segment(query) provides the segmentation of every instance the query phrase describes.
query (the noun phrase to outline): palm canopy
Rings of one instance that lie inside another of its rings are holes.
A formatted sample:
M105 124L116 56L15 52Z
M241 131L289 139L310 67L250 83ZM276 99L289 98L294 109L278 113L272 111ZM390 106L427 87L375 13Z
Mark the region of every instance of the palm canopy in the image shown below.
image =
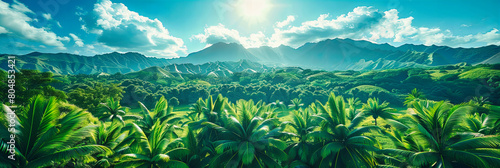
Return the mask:
M285 123L290 127L292 131L288 134L291 138L289 142L288 141L288 146L285 150L289 157L290 164L295 166L310 166L309 161L311 157L312 152L317 145L314 144L313 139L309 136L314 130L318 128L321 118L314 115L313 105L305 109L300 109L297 111L292 111L291 116L293 120L289 123Z
M220 133L220 139L215 142L217 155L213 160L211 166L228 167L280 167L278 160L286 160L287 156L283 150L286 146L286 143L278 139L281 134L282 127L279 127L279 120L276 118L264 119L266 113L265 113L251 101L245 101L242 100L238 101L233 115L227 114L227 119L223 120L221 124L217 124L206 122L203 124L214 129Z
M210 96L208 99L204 100L200 98L192 107L192 115L196 114L200 120L189 123L189 127L193 130L201 130L197 137L200 139L207 140L211 142L218 140L218 131L210 127L206 127L203 123L208 122L216 124L221 124L222 120L227 113L229 107L227 98L225 98L219 94L215 100ZM204 145L209 145L208 143Z
M484 113L481 114L477 113L476 114L467 116L466 122L465 122L470 132L479 133L479 134L488 135L498 135L500 132L500 114L498 114L492 113L488 115Z
M463 124L466 114L471 113L472 107L464 105L452 105L442 101L436 103L432 103L428 101L421 102L414 102L410 110L414 113L413 117L417 126L413 130L417 132L418 138L422 140L420 143L425 143L427 150L419 152L405 151L400 151L408 156L408 162L414 166L423 167L452 167L462 165L466 165L470 167L494 167L494 165L500 165L500 136L489 136L475 137L475 134L460 133L456 130L464 130Z
M318 102L318 106L319 116L322 120L320 130L312 132L309 136L319 141L322 146L316 150L312 156L311 162L317 167L372 167L376 165L375 158L369 152L378 150L376 141L373 137L366 136L363 134L380 129L376 126L359 126L361 122L366 118L362 115L358 114L350 123L347 123L345 106L344 100L342 96L336 96L332 92L329 97L328 102L324 105Z
M291 105L290 103L289 107L295 110L298 110L303 106L305 105L302 103L302 99L295 98L291 100Z
M112 121L116 120L122 122L120 123L124 124L124 120L131 119L136 120L141 119L141 117L133 115L127 115L126 112L127 109L123 108L120 104L119 101L116 101L111 97L106 100L106 103L101 103L98 112L99 113L95 115L102 121Z
M73 109L66 114L61 116L58 107L59 103L54 97L46 98L42 96L37 96L32 98L26 110L18 113L15 129L18 131L15 133L16 147L16 158L15 162L11 162L9 166L20 167L41 167L48 166L54 163L62 163L71 159L78 158L88 162L94 160L89 155L97 153L104 153L108 154L112 153L110 149L104 146L95 144L89 145L77 145L86 138L90 136L95 127L94 125L88 125L89 119L91 118L91 114L80 109ZM10 108L4 105L3 110L8 113L12 111ZM7 158L5 151L1 151L2 158ZM6 144L5 140L0 141L2 147ZM6 132L7 127L1 127L2 132ZM80 125L87 125L83 127Z
M348 112L347 118L350 120L351 120L359 113L358 109L358 105L359 106L362 104L360 100L358 99L360 98L356 98L350 97L352 98L347 98Z
M425 96L423 92L420 91L416 88L414 88L408 95L405 99L405 101L403 103L409 107L416 101L423 100L425 100Z
M363 115L372 116L375 122L376 127L377 125L377 120L379 117L385 119L393 119L395 114L396 114L396 110L392 108L388 107L389 103L384 101L381 105L379 102L379 99L375 98L369 98L366 104L363 104L362 111Z
M130 143L134 140L132 136L127 136L127 132L122 130L124 126L115 122L111 123L108 127L105 123L100 122L96 128L94 132L92 132L89 138L89 144L96 144L100 145L105 146L112 150L113 154L109 155L105 154L99 154L94 156L97 160L93 166L94 167L109 167L120 161L118 156L119 156L125 153L129 152L130 148L129 147Z
M136 123L131 123L126 127L130 129L130 133L128 136L134 137L134 141L130 146L130 153L122 155L122 161L115 167L135 167L140 168L163 167L179 167L177 168L189 167L185 163L179 160L184 156L188 155L189 151L188 149L182 147L182 139L171 139L168 134L171 129L172 125L165 122L156 121L150 134L146 135L142 129Z
M143 120L138 121L138 124L141 128L148 136L150 132L151 132L153 127L156 122L160 122L161 123L165 122L171 125L174 125L178 123L181 119L181 117L176 116L176 115L173 111L173 107L168 105L168 103L166 99L162 96L156 103L154 108L151 112L143 103L139 102L140 105L142 109L143 115ZM174 138L178 138L177 133L176 135L174 131L169 131L171 136ZM173 129L177 126L175 126L171 128Z

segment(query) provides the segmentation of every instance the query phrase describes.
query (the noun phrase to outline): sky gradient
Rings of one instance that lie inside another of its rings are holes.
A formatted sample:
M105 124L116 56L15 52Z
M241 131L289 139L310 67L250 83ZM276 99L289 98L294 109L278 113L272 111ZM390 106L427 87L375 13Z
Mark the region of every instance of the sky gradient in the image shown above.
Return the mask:
M404 44L445 45L453 47L476 47L488 45L500 45L500 13L498 0L484 1L401 1L397 0L381 1L376 0L352 1L336 1L258 0L211 0L203 1L153 0L91 0L87 1L67 0L0 0L0 53L23 54L35 51L56 53L61 52L85 55L101 54L115 51L124 52L139 52L145 55L166 58L181 57L218 42L237 42L248 48L266 46L276 47L280 45L298 47L308 42L314 42L334 38L347 38L367 40L376 43L388 43L395 46Z

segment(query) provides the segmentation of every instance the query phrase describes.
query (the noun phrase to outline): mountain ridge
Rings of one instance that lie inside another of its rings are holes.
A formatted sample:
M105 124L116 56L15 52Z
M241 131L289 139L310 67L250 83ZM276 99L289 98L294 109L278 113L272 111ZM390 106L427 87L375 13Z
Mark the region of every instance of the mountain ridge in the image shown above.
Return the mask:
M185 57L169 59L150 57L134 52L121 53L115 52L90 56L86 56L64 53L46 53L34 52L23 55L17 55L16 69L36 69L42 71L48 71L58 74L91 74L104 72L108 74L136 72L153 66L166 67L170 65L175 65L185 69L188 67L182 64L200 65L212 62L236 62L242 60L246 60L270 66L295 66L312 69L333 70L356 70L391 69L409 67L421 67L447 65L462 63L474 64L483 63L500 63L500 46L492 45L473 48L455 48L446 46L405 44L398 47L387 44L377 44L362 40L342 39L329 39L314 43L307 43L297 48L282 45L275 47L244 48L241 44L233 43L217 43L196 52L191 53ZM183 70L183 72L194 72L205 73L207 70ZM4 60L8 54L0 54L0 60ZM7 69L6 65L0 65L3 70ZM206 68L211 66L199 66Z

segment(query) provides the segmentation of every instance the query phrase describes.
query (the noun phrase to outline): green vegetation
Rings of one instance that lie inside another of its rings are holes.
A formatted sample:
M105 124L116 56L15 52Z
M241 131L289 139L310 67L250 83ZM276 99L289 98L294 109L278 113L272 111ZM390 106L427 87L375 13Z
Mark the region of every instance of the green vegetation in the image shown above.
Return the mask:
M500 164L500 111L498 94L500 90L498 76L494 73L485 77L467 78L478 70L495 70L498 65L478 65L473 67L463 66L451 66L428 69L404 69L358 72L354 71L332 72L287 68L264 73L236 73L228 77L215 77L208 75L185 75L166 78L150 78L146 76L162 70L142 73L143 79L129 78L129 74L97 75L57 75L32 71L22 71L18 74L23 81L45 80L34 85L24 82L18 85L33 91L20 93L26 101L13 104L20 106L15 109L3 104L2 114L16 110L15 126L16 160L8 160L10 135L9 116L5 115L0 116L0 167L290 167L494 167ZM456 74L455 78L445 78L447 74ZM441 76L431 75L436 73L446 74Z

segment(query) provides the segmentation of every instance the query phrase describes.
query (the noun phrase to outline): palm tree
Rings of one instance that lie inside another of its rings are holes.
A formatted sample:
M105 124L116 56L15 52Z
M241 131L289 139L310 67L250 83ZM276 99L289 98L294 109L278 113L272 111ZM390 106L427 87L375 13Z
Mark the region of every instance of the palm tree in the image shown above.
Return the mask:
M102 103L100 104L101 106L98 111L98 114L96 114L96 118L97 117L102 121L112 121L117 120L124 124L124 120L130 119L137 120L141 119L141 117L133 115L127 115L126 112L127 109L123 108L120 104L119 101L115 101L112 97L108 98L106 103Z
M208 126L219 131L221 139L214 143L217 145L216 150L218 155L213 158L210 167L280 167L278 160L282 161L287 159L287 154L282 150L286 147L286 143L278 139L281 134L282 129L279 125L279 121L277 118L273 118L265 120L260 116L264 114L256 108L252 101L245 101L241 100L237 102L239 108L237 109L235 115L227 115L227 119L223 120L221 125L210 123L204 123Z
M165 122L156 121L150 135L146 135L142 129L137 124L133 123L128 124L131 132L129 136L134 137L135 141L130 146L130 153L122 155L120 160L123 160L115 166L117 167L135 167L140 168L165 167L188 168L187 164L179 160L188 154L189 150L182 147L182 140L178 138L176 139L170 139L169 132L172 126Z
M347 118L350 120L351 120L359 113L358 108L362 103L361 102L359 99L360 98L355 97L357 98L347 98L348 112Z
M181 160L183 161L189 165L189 167L207 167L212 157L207 157L210 156L214 156L216 155L215 146L203 146L198 139L196 139L197 136L194 130L188 130L186 137L183 137L183 141L185 145L185 147L189 150L189 154Z
M363 104L362 111L363 115L372 116L372 117L374 120L376 127L377 125L377 120L379 117L385 119L390 119L394 118L394 117L396 110L392 108L388 107L389 103L384 101L382 104L379 104L379 100L376 98L369 98L366 104Z
M292 140L288 142L288 146L285 150L289 157L290 165L294 167L300 166L307 167L313 167L309 162L312 153L310 151L314 150L315 146L309 134L313 132L318 126L321 121L319 117L314 116L313 111L310 107L303 110L301 108L297 111L292 111L292 122L288 124L294 132L289 134Z
M91 135L94 126L88 124L88 120L91 118L91 114L80 109L73 109L65 115L61 115L58 109L58 102L55 97L45 98L40 95L31 99L29 104L25 111L17 113L15 129L16 155L15 161L9 162L10 166L17 167L43 167L59 163L63 164L70 159L81 159L84 161L89 161L89 155L100 153L109 154L113 152L105 146L92 144L90 145L79 145L83 140ZM0 154L3 159L10 155L6 150L1 150ZM8 107L3 104L3 109L7 114L13 111ZM0 141L0 148L6 145L7 139ZM3 133L7 132L7 128L4 124L0 129ZM2 123L7 123L7 121L2 121Z
M464 129L461 123L464 122L465 116L472 111L472 107L463 105L459 105L453 106L442 101L438 102L431 106L429 101L423 102L413 102L413 108L409 109L414 113L413 115L416 125L413 129L417 134L420 143L425 143L426 150L418 152L406 150L401 150L400 154L408 157L408 161L412 166L423 167L453 167L457 166L480 167L495 167L495 165L500 165L500 136L485 136L477 137L473 134L461 133L456 131Z
M387 130L382 130L382 134L391 139L395 147L396 148L392 148L380 149L377 153L383 154L375 156L381 161L378 163L382 163L387 166L391 165L399 167L410 167L408 160L410 154L420 152L424 152L426 149L423 143L419 143L416 135L417 133L411 130L409 125L402 122L396 120L388 119L387 121L389 125L393 128L392 132L388 132ZM406 118L398 119L406 122L412 122L404 119Z
M414 88L408 96L406 97L404 102L403 103L409 107L410 107L412 103L416 101L423 100L425 99L425 94L424 96L423 92L419 91L418 89Z
M328 101L325 106L318 101L318 106L319 115L322 120L320 130L309 133L309 136L315 139L315 141L321 144L321 147L316 150L312 155L311 163L315 163L315 167L373 167L376 163L374 156L369 152L378 150L376 146L377 143L375 139L364 134L375 130L379 130L380 128L376 126L359 127L359 124L366 118L362 115L358 115L348 124L346 118L345 103L342 96L336 96L332 92L329 97Z
M289 106L289 107L295 109L293 110L298 110L303 106L305 105L302 103L302 99L295 98L291 100L292 105L291 103Z
M468 106L469 105L475 108L474 112L481 114L485 113L488 114L491 110L489 109L490 105L491 102L489 102L487 97L480 96L478 97L474 97L468 102Z
M94 156L97 160L93 166L94 167L109 167L116 164L119 160L119 156L125 153L129 152L130 148L129 147L130 143L134 140L131 136L127 136L127 131L122 131L123 125L114 122L108 126L104 123L100 122L95 132L92 133L89 139L89 144L95 144L105 146L113 151L112 155L99 154Z
M201 143L209 142L213 142L219 139L218 132L210 127L206 127L203 123L207 122L215 124L222 124L222 118L224 118L227 112L226 107L228 103L226 98L219 94L214 101L211 96L205 101L200 98L194 106L193 110L198 113L198 117L200 120L189 123L189 127L193 130L197 130L201 129L198 135L198 139L205 141ZM204 144L207 145L209 144Z
M176 115L173 111L173 107L169 106L167 101L163 96L156 102L154 110L152 111L148 110L148 109L143 103L139 102L140 105L142 109L143 115L143 120L138 121L138 124L145 133L148 136L151 132L154 124L158 121L161 123L165 122L171 125L175 125L171 129L178 128L179 127L175 126L182 118L177 116ZM172 138L178 138L178 135L173 130L168 132L171 134Z

